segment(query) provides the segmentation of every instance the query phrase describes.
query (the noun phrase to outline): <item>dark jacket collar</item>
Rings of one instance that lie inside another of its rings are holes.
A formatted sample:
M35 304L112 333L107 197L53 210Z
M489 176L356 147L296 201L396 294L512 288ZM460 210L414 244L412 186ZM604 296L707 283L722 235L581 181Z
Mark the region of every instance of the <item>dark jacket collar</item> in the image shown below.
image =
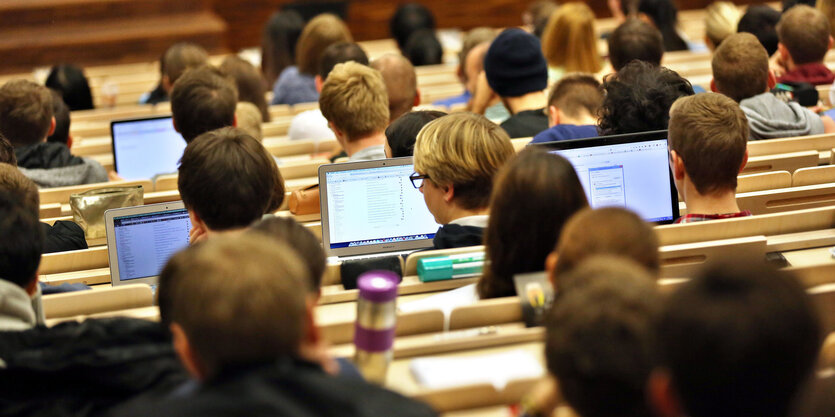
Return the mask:
M59 168L68 166L79 165L85 162L79 157L73 156L68 148L63 144L56 142L42 142L25 146L15 147L15 154L17 158L19 167L30 169L44 169Z

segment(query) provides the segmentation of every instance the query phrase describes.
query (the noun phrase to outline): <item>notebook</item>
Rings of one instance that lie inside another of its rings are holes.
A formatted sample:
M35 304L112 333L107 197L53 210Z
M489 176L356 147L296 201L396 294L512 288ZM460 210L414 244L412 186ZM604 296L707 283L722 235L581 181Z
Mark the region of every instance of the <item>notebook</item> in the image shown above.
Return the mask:
M105 222L112 286L139 283L156 284L159 276L168 259L175 253L189 246L189 234L191 225L188 213L182 202L172 202L106 210L104 218Z
M439 227L425 205L422 193L412 185L409 177L414 171L411 157L361 162L324 165L319 168L320 198L323 246L328 256L337 258L402 253L431 247L434 236Z
M119 176L127 180L150 179L157 175L177 172L179 161L186 146L186 142L179 133L175 131L171 116L161 116L135 119L117 120L111 121L111 132L114 167Z
M635 212L645 220L662 224L673 223L679 216L678 195L669 166L669 154L667 142L667 130L649 132L534 144L566 158L572 163L585 190L590 204L594 208L613 206L625 207Z

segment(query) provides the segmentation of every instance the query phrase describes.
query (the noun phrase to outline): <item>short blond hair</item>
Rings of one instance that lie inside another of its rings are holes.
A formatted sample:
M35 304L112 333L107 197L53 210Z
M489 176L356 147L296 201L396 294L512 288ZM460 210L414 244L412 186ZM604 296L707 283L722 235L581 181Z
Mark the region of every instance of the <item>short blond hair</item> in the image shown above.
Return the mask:
M346 62L335 66L328 76L322 88L319 100L319 106L324 117L337 128L345 133L349 141L378 132L382 132L389 123L389 107L387 90L380 72L364 65L353 62Z
M718 1L713 3L706 8L705 25L706 36L713 43L714 47L718 47L725 38L737 32L738 23L741 17L741 13L734 3L726 1Z
M350 32L344 21L335 15L331 14L320 14L308 22L302 31L297 42L295 60L300 73L311 75L317 75L319 67L319 62L322 52L329 46L336 43L345 42L354 42Z
M471 210L488 207L495 174L515 153L509 137L502 128L480 115L462 112L442 117L427 124L418 134L414 150L414 167L417 172L428 176L430 181L439 186L453 185L455 189L454 199L460 207Z
M585 3L577 2L572 2L561 5L551 16L542 37L542 46L543 54L550 67L562 67L566 72L579 72L596 73L602 70L602 63L597 46L597 38L594 27L594 13Z

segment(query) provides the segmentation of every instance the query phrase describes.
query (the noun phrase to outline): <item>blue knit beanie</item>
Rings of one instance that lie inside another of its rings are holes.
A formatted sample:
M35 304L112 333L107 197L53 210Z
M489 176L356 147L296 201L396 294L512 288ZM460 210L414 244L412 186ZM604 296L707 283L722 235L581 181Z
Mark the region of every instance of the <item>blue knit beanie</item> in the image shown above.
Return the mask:
M500 97L517 97L532 92L544 90L547 86L548 73L546 61L542 53L540 41L534 36L518 28L512 28L504 31L493 41L484 59L484 68L488 84Z

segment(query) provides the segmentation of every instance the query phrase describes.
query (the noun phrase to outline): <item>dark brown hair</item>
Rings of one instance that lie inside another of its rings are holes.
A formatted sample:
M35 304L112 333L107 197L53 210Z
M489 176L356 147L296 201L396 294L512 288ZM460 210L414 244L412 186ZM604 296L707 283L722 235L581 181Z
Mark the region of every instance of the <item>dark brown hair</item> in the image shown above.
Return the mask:
M755 36L749 33L737 33L726 38L715 51L711 62L714 83L719 92L738 102L745 99L764 93L768 87L769 69L768 56L765 49Z
M268 85L272 86L285 68L294 65L296 44L304 27L304 20L295 10L283 10L273 14L264 27L262 35L262 54L261 67Z
M812 7L805 5L797 5L784 13L777 24L776 29L780 43L786 47L792 59L796 65L819 62L823 60L829 48L830 30L830 23L822 12Z
M0 163L11 164L9 165L16 166L17 162L15 151L14 153L14 148L10 142L0 132Z
M13 196L35 215L39 216L40 197L38 187L32 180L27 177L15 166L4 163L0 163L0 189L8 193Z
M26 146L44 141L49 133L53 116L51 92L48 88L26 80L12 80L0 87L0 132L15 146Z
M486 253L489 263L478 283L478 292L481 298L491 298L515 295L515 290L512 279L515 274L543 270L547 256L555 246L565 222L577 211L588 205L585 193L572 165L561 156L527 148L515 156L499 171L490 202L490 215L485 234Z
M310 273L310 288L312 292L318 294L326 268L326 257L319 239L307 228L290 217L281 217L275 216L254 224L252 230L258 233L264 234L278 241L284 242L296 250Z
M233 80L227 78L218 70L212 67L206 66L188 70L174 85L171 95L171 108L176 128L188 143L201 134L223 127L233 126L235 118L235 112L238 95Z
M582 74L569 74L553 85L549 97L549 106L554 106L564 112L571 117L577 117L581 115L581 110L586 110L591 116L596 116L603 102L603 92L600 83L592 75Z
M249 62L235 55L226 57L220 67L220 71L230 77L235 81L238 93L238 101L253 103L259 110L261 114L263 122L270 122L270 116L266 99L266 90L264 81L261 75L255 67Z
M653 26L636 18L629 18L612 32L607 41L610 61L614 70L618 71L631 61L636 60L643 61L656 66L660 65L664 51L664 42L661 33Z
M201 47L195 44L182 42L184 43L177 43L168 48L163 57L161 63L161 67L164 75L168 77L168 81L172 86L187 70L208 64L208 53Z

